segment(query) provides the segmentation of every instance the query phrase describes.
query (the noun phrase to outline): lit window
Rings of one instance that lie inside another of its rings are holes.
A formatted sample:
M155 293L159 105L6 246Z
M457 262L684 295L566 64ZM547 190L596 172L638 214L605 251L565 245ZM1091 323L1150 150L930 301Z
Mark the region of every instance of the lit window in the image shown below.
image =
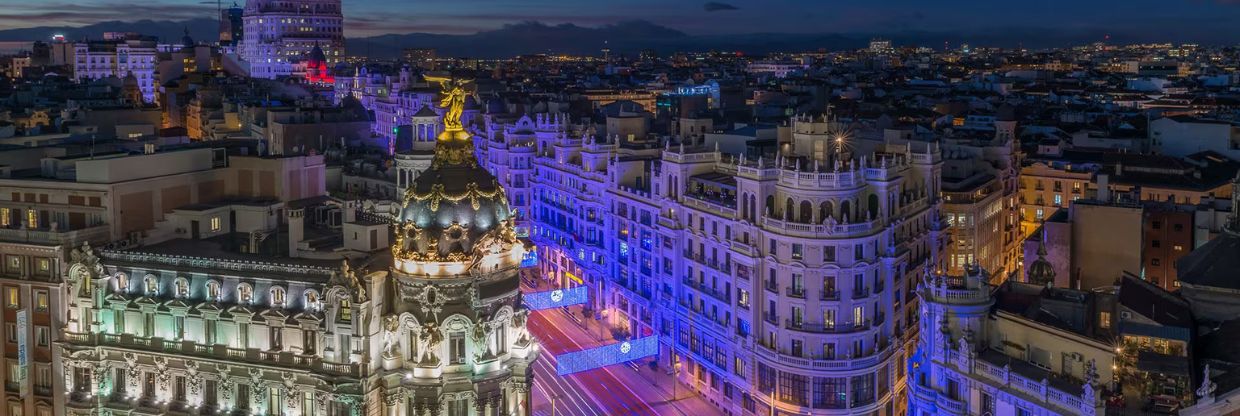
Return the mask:
M6 303L8 308L15 309L20 308L20 293L18 289L19 288L11 287L7 289Z
M212 301L216 301L220 300L220 286L219 282L213 280L206 283L207 292L207 299Z
M146 295L153 296L158 294L158 281L154 276L148 275L145 280L146 291Z
M183 278L179 278L176 282L176 297L179 299L186 299L189 295L189 283L187 279Z
M214 232L219 231L220 231L221 227L220 217L212 217L210 220L210 231Z
M284 288L280 287L273 287L270 292L271 298L271 306L276 307L282 307L285 303L285 292Z
M238 303L245 304L249 304L252 299L252 288L247 284L243 284L238 286Z
M47 291L35 291L35 302L37 311L46 312L49 308L49 295Z

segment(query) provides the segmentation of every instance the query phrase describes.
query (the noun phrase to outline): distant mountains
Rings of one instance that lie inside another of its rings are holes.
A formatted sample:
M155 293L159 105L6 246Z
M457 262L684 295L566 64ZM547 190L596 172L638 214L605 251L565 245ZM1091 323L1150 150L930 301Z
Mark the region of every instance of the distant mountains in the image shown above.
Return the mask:
M348 53L381 58L399 57L402 48L436 48L440 56L495 58L537 53L598 54L607 47L617 54L633 54L646 48L664 54L675 51L738 51L750 54L764 54L770 52L855 49L865 47L871 37L880 36L892 40L895 45L919 45L940 48L946 44L955 48L965 41L976 45L1037 48L1077 45L1102 39L1106 31L1092 29L1049 31L1043 29L1013 27L976 33L924 32L907 31L898 33L852 34L827 33L815 34L759 33L728 35L690 35L680 31L648 22L637 20L595 27L587 27L570 24L549 25L537 22L525 22L510 24L497 29L466 35L451 35L424 33L396 34L346 39ZM212 41L218 38L217 21L210 19L194 19L180 22L143 20L134 22L111 21L80 27L38 27L0 31L0 42L48 39L54 34L62 34L72 40L100 38L107 31L136 32L158 37L165 42L178 43L185 29L197 41ZM1112 34L1113 43L1157 41L1150 34Z
M145 35L158 37L162 42L178 43L188 29L190 36L197 41L214 41L218 39L218 20L203 18L183 21L163 21L141 20L129 22L115 21L108 21L80 27L63 27L45 26L4 30L0 30L0 41L25 41L50 40L53 35L60 34L69 40L100 39L104 32L137 32Z

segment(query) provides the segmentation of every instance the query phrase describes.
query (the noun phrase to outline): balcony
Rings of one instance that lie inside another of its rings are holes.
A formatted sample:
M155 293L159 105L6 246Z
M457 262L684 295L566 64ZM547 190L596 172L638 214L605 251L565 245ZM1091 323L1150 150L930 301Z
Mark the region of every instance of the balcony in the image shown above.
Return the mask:
M779 318L777 314L772 313L768 311L769 312L764 312L763 316L765 321L772 324L778 325Z
M765 289L769 291L778 294L779 292L778 287L778 283L772 280L767 280L764 285Z
M820 295L820 300L827 301L840 301L840 292L833 288L829 288L823 290Z
M852 293L852 299L862 299L868 297L870 294L868 288L860 287L854 289Z
M858 323L829 324L817 323L795 322L788 318L785 322L785 327L790 330L807 333L830 334L841 334L862 331L871 328L871 321L868 320Z
M785 295L789 297L794 298L805 299L806 292L804 288L793 287L789 287L785 289Z
M127 334L110 334L64 333L65 341L82 346L96 346L146 350L154 352L162 352L211 358L226 358L233 361L239 361L257 364L309 369L353 378L360 374L357 364L341 364L327 362L317 356L296 354L290 351L265 351L254 348L234 348L219 344L209 345L199 344L193 341L183 341L167 340L156 337L140 337Z
M844 358L808 358L796 357L776 350L763 342L756 342L754 349L759 357L768 360L791 366L816 370L826 369L833 370L844 370L866 368L875 366L891 357L895 349L894 344L890 345L875 353L864 357Z
M19 242L36 244L59 245L66 245L79 244L86 241L99 243L110 240L110 225L101 225L73 230L28 229L12 228L0 228L0 241Z

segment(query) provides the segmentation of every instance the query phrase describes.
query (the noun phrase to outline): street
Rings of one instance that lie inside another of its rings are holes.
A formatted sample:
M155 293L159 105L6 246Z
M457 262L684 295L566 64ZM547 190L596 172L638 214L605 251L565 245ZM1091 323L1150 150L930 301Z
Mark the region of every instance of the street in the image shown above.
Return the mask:
M684 385L679 388L680 399L674 402L669 401L672 395L672 378L661 370L651 370L647 365L653 357L629 363L563 376L556 375L556 355L576 351L616 342L599 322L589 319L581 319L580 306L561 309L552 309L532 313L528 323L530 332L542 343L542 352L534 365L535 381L533 396L534 415L549 416L553 414L553 398L555 415L598 415L602 416L625 415L664 415L701 416L719 414L718 410Z

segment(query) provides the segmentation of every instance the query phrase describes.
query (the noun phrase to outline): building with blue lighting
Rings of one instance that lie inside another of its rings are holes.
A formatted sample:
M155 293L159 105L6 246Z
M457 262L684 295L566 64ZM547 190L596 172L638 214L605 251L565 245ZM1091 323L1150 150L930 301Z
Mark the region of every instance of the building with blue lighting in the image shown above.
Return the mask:
M632 339L660 335L659 364L729 414L771 414L834 414L903 414L905 403L905 364L917 331L916 298L911 295L923 267L936 267L944 230L937 216L941 160L936 146L924 143L898 144L846 136L841 125L822 117L796 117L776 158L723 154L716 148L599 136L569 127L534 141L530 207L530 238L537 246L541 275L565 287L588 285L596 318L606 321L615 334ZM483 158L493 172L502 169L502 159Z

